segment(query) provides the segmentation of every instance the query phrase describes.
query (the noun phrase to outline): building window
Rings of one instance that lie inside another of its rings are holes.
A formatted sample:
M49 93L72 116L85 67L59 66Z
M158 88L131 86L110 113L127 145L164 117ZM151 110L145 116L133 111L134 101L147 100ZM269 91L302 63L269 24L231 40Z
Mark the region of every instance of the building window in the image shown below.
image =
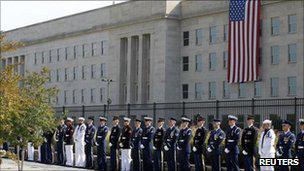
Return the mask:
M56 72L56 81L59 82L60 82L60 69L57 69Z
M227 69L228 63L228 51L224 51L223 54L223 68L226 69Z
M93 88L91 90L91 96L90 100L91 98L91 103L95 103L95 90L97 89Z
M189 58L190 57L187 56L183 57L183 61L182 59L183 63L183 71L189 71Z
M184 31L183 34L183 44L184 46L188 46L189 44L189 31Z
M146 91L147 96L147 100L150 100L150 84L148 82L147 87L147 93Z
M67 104L68 102L68 90L65 90L64 93L64 104Z
M261 97L262 93L261 92L261 84L263 83L259 82L254 82L254 97Z
M100 65L100 77L104 77L105 73L105 64L103 63L101 64Z
M85 101L85 89L81 89L81 103L84 103Z
M96 66L94 63L92 66L91 64L91 79L95 79L96 78L96 74L95 70Z
M210 26L210 36L208 37L210 37L209 41L211 42L209 43L215 43L217 39L217 27L216 26L212 26L211 28Z
M77 76L77 67L75 67L77 66L73 67L73 80L76 80Z
M91 56L96 56L97 54L98 44L95 42L91 44L92 48Z
M57 50L57 61L60 61L60 51L62 50L58 49Z
M228 41L228 25L224 25L224 30L223 39L225 42Z
M297 61L297 44L293 43L295 44L289 44L288 47L288 61L289 63L293 63Z
M138 85L139 84L135 83L134 88L134 92L135 102L138 102Z
M229 85L227 81L223 81L223 98L227 99L230 98L230 89Z
M182 95L183 99L188 99L188 84L183 84L182 87Z
M202 83L195 83L195 99L202 99L203 92L203 88Z
M72 92L72 97L73 99L72 98L73 104L76 104L76 91L75 88Z
M68 60L69 52L69 48L67 47L65 47L65 60Z
M216 97L216 82L209 82L209 96L208 94L209 98L210 99L215 99Z
M279 35L280 31L280 22L279 17L274 17L272 18L271 19L271 35L276 36L274 35Z
M196 45L202 45L203 35L203 30L201 29L196 29Z
M90 56L88 54L89 50L88 49L88 45L87 44L83 44L82 47L82 57L84 58Z
M275 64L279 64L280 56L280 51L279 46L275 45L277 46L272 46L271 49L271 63L275 65Z
M101 41L101 55L105 54L105 47L106 41Z
M45 61L45 52L41 52L41 58L42 60L41 61L43 65Z
M292 76L293 77L288 77L288 95L292 95L293 96L297 94L297 81L296 77Z
M52 50L49 50L49 63L52 63Z
M288 29L289 33L296 33L297 31L297 16L295 15L289 15L288 18Z
M65 68L64 71L64 80L67 81L68 81L68 68Z
M82 74L81 78L84 79L85 79L85 74L86 66L82 66Z
M216 62L217 64L216 57L216 53L210 53L209 56L209 70L213 71L214 70L216 69Z
M273 97L277 97L278 95L279 90L278 92L279 86L279 79L277 78L271 78L270 83L271 81L270 85L271 83L270 87L271 85L271 96Z
M124 97L123 95L124 102L127 102L127 85L125 83L123 86L123 91Z
M240 83L238 87L238 94L239 98L243 98L246 97L246 83Z
M55 98L55 104L58 105L59 105L59 97L57 95Z
M37 65L37 53L35 51L34 56L34 64Z
M195 56L195 61L196 63L195 68L196 72L201 72L202 70L202 55L200 54Z
M100 88L100 102L103 102L103 88Z
M78 46L76 45L74 45L73 50L73 56L75 60L77 57Z

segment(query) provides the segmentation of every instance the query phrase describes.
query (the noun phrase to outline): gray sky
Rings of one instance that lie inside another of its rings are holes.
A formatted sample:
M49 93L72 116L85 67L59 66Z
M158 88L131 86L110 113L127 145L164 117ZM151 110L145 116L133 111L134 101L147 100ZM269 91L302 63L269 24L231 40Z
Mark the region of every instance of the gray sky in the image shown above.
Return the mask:
M113 1L3 1L1 0L1 17L0 30L5 31L17 28L52 19L89 10L111 5L113 4ZM120 3L119 1L115 1L115 3Z

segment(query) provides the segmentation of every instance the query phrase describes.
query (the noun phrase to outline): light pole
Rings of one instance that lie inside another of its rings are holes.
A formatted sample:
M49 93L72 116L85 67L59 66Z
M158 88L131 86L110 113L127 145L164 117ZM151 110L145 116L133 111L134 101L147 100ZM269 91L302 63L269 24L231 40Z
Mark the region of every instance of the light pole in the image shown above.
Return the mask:
M104 77L100 80L103 82L107 83L107 107L106 112L105 114L104 112L104 117L109 110L109 106L112 102L111 98L110 100L109 92L110 84L115 81L112 80L112 79L105 77Z

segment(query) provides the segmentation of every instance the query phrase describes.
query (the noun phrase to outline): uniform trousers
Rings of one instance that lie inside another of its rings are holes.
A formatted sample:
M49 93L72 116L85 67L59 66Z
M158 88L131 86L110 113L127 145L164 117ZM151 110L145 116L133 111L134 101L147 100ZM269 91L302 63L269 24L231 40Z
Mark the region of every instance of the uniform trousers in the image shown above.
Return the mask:
M260 169L260 171L274 171L274 166L261 166ZM260 157L263 158L275 158L275 153L270 153L266 154L261 154Z
M66 165L69 166L73 166L74 161L73 150L73 145L65 145L65 149L66 159Z
M32 142L28 142L27 150L28 156L28 160L30 161L34 161L34 147Z
M75 166L78 167L85 167L85 143L83 142L76 142L75 145Z
M130 171L130 167L132 159L131 158L131 149L121 149L121 171Z

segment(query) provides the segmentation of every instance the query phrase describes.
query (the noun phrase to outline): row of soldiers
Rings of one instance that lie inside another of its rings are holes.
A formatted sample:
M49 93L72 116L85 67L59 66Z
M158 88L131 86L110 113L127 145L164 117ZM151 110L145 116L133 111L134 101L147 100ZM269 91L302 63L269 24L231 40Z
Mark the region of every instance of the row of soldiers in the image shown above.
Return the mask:
M93 146L97 146L97 161L99 170L107 170L106 149L108 145L110 148L110 167L112 171L119 170L118 161L119 149L121 153L121 170L126 171L131 170L131 166L133 171L143 170L147 171L152 170L158 171L163 169L163 163L166 162L168 171L183 170L190 170L190 153L193 152L194 158L195 170L200 171L205 169L204 158L210 159L212 163L212 171L221 171L221 157L224 153L226 157L226 165L228 171L239 171L239 164L238 157L240 152L243 156L244 160L244 166L246 171L251 171L255 170L254 160L258 153L261 158L288 158L297 157L300 161L299 170L304 170L304 120L299 121L301 132L296 136L290 131L292 124L287 121L282 121L282 127L283 133L280 134L276 146L275 143L276 136L272 128L271 121L267 120L263 121L260 139L257 140L259 130L254 125L254 116L248 116L247 120L247 126L243 131L236 125L238 118L229 114L228 119L229 128L225 133L221 128L221 122L218 118L213 120L213 128L207 137L207 130L204 126L205 122L205 118L199 116L196 121L196 128L193 134L189 124L191 120L185 117L181 117L181 124L179 128L176 125L176 119L171 117L168 121L168 129L164 128L165 119L158 118L156 130L152 125L152 118L148 117L144 117L144 127L141 126L141 120L136 119L133 130L130 125L131 119L126 117L123 119L124 125L121 129L119 125L120 120L115 115L112 122L113 126L110 131L109 144L107 144L106 138L109 131L107 124L107 119L103 117L99 117L99 124L97 128L93 125L93 118L88 118L87 124L84 123L85 119L81 117L78 120L78 124L74 130L73 119L67 117L66 124L62 121L55 134L55 138L57 142L57 158L58 164L72 166L74 162L73 155L73 146L75 143L75 167L82 167L93 168ZM261 166L259 170L268 171L274 170L274 166ZM288 166L279 166L279 170L286 171L290 169ZM295 149L295 157L291 152L294 145ZM258 142L258 150L254 146ZM191 145L192 135L193 139L192 147ZM240 141L241 150L238 145Z

